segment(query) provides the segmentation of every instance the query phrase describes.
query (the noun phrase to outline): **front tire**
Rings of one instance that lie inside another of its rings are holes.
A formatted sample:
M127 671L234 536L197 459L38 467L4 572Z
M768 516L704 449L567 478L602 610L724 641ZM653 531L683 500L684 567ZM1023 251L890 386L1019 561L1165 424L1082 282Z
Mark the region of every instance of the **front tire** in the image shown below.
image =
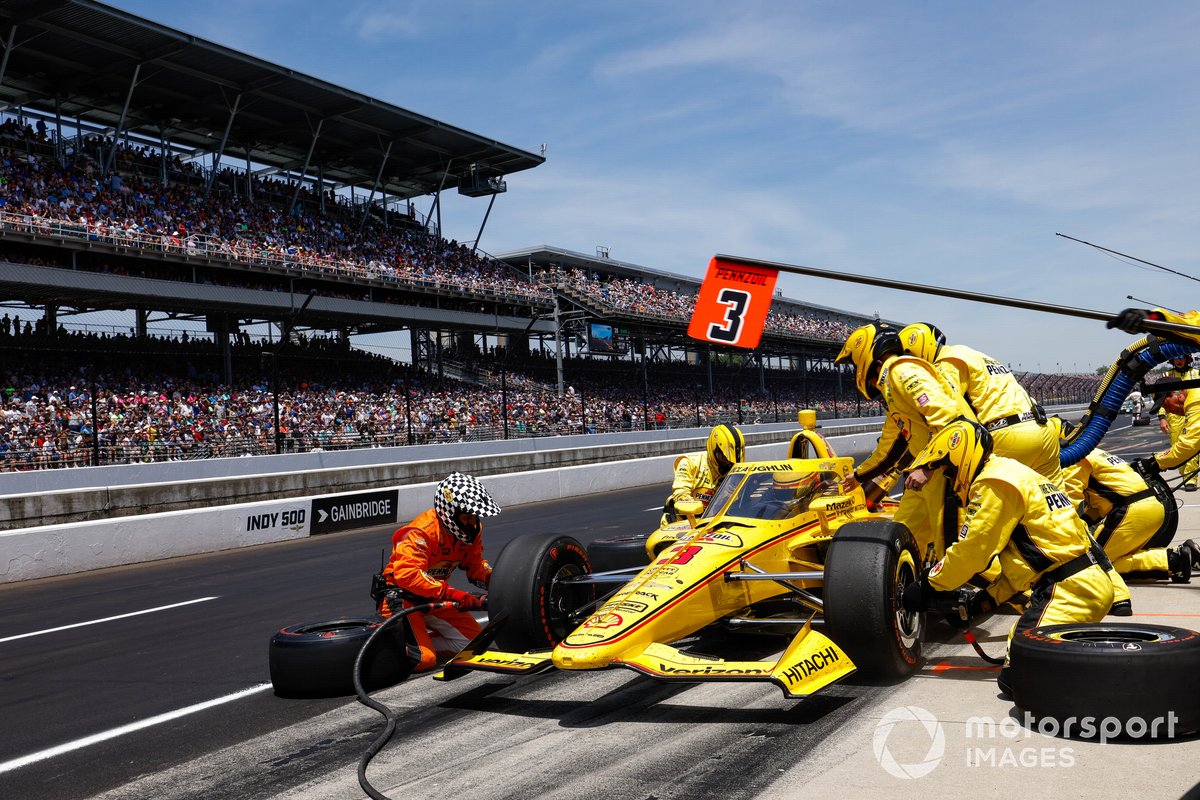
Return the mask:
M827 633L850 657L862 676L886 680L906 677L916 671L922 660L922 639L923 615L905 611L899 604L900 590L920 576L920 561L914 539L906 527L896 522L866 521L845 524L838 530L830 544L824 567L824 596Z
M552 533L522 535L507 544L498 556L489 584L489 614L494 617L507 612L508 619L498 632L495 641L499 649L511 652L551 649L579 625L591 610L591 602L594 598L594 587L587 584L563 584L563 580L593 572L585 547L573 537Z
M1102 622L1052 625L1032 628L1014 636L1011 647L1010 676L1014 705L1036 717L1064 721L1072 717L1078 722L1090 716L1097 724L1106 719L1117 720L1128 735L1143 738L1132 726L1162 720L1157 731L1146 730L1144 738L1168 738L1200 730L1200 632L1177 627L1137 623ZM1176 722L1167 729L1171 714Z

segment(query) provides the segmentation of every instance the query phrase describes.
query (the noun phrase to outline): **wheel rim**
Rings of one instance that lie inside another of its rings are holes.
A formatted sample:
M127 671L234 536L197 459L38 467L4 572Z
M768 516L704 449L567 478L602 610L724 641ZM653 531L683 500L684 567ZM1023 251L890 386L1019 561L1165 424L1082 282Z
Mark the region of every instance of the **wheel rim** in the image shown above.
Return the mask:
M356 631L373 627L376 623L363 620L342 620L306 625L294 631L298 634L312 634L328 636L341 634L347 632Z
M1105 628L1096 628L1074 629L1049 633L1047 638L1098 645L1110 644L1115 645L1121 645L1133 643L1144 643L1170 640L1174 637L1168 633L1150 630Z
M903 588L919 579L916 563L911 553L906 549L901 551L898 557L895 573L894 585L896 589L895 605L896 624L902 646L906 649L910 649L915 646L920 637L922 618L920 613L906 611L900 602L899 596Z
M580 607L589 607L587 594L589 589L584 585L563 583L564 580L584 574L584 570L578 565L570 563L560 565L552 576L547 593L546 611L548 623L556 642L563 639L581 622Z

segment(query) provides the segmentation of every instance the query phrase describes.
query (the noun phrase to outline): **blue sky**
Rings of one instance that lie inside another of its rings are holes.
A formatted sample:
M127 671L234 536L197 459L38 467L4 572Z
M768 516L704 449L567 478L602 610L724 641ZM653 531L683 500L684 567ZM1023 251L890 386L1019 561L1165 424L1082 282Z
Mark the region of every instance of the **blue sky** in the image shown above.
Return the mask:
M1131 306L1128 295L1183 309L1200 307L1195 281L1127 263L1054 235L1060 231L1200 277L1200 89L1200 4L1189 2L754 2L607 2L600 4L426 0L209 0L111 0L122 9L533 152L546 143L546 164L508 177L508 192L498 198L479 245L490 253L543 243L591 254L603 244L615 259L700 277L713 253L722 252L1104 311ZM891 318L935 322L956 342L972 345L1024 370L1081 371L1109 363L1131 339L1096 322L797 276L782 276L779 285L789 297ZM488 201L453 195L443 200L445 234L474 240Z

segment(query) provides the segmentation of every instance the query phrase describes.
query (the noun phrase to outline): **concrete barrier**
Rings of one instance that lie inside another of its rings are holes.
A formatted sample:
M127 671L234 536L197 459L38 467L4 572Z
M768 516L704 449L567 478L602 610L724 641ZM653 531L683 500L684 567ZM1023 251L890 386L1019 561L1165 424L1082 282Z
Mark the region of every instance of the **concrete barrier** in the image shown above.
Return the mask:
M318 493L270 501L245 502L0 531L0 584L279 541L347 529L405 522L431 506L432 487L449 472L461 467L452 459L424 464L431 480L354 492ZM673 463L680 451L676 442L669 454L485 475L480 478L502 507L657 484L669 486ZM838 454L858 456L872 448L875 434L830 437ZM748 459L784 458L789 436L782 440L748 446Z
M0 531L255 502L261 502L339 492L363 491L436 481L456 470L483 477L548 469L668 456L703 448L706 430L690 429L682 431L653 431L631 439L630 433L501 442L487 442L216 460L157 464L4 474L4 494L0 496ZM748 445L787 441L796 429L795 424L743 426ZM878 423L858 422L853 425L828 429L828 433L876 430Z
M654 431L641 440L622 439L595 446L600 437L564 437L551 441L575 446L548 448L545 440L510 442L518 452L496 452L497 443L478 443L443 458L357 464L322 469L117 486L97 486L0 497L0 525L9 528L0 532L0 584L279 541L348 529L405 522L430 506L433 485L454 470L479 476L502 507L658 484L668 489L674 459L684 451L703 449L706 430L683 431ZM880 424L876 418L833 427L828 421L821 428L838 455L860 459L874 449ZM784 458L795 425L743 426L750 460ZM168 472L186 467L212 469L213 465L158 465ZM381 451L358 452L359 459L382 459ZM74 470L70 480L87 482L86 470ZM448 450L421 448L421 454L445 454ZM246 469L252 459L239 459L239 469Z

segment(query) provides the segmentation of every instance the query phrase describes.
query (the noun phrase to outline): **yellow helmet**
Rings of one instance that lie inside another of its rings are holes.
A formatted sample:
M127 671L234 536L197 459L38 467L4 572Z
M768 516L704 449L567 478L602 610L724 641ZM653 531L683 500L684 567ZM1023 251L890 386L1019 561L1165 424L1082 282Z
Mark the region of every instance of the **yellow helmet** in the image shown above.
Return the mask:
M901 329L899 335L903 351L908 354L923 359L932 363L936 358L941 348L947 342L944 334L935 326L929 323L913 323Z
M907 469L912 470L920 468L934 469L945 466L947 480L952 482L953 488L961 503L966 504L971 486L982 467L992 452L992 436L981 424L964 419L959 419L947 425L934 435L926 446L915 458Z
M855 368L855 385L860 394L867 399L879 399L880 395L875 385L882 359L889 355L899 355L902 351L898 335L894 329L882 323L871 323L857 329L851 333L842 349L836 358L835 363L851 363Z
M732 466L745 459L745 440L739 429L731 425L721 424L714 427L707 438L707 455L709 470L718 478L724 477Z
M1076 429L1075 424L1063 419L1057 415L1049 416L1047 421L1050 428L1060 441L1066 440L1070 440Z

